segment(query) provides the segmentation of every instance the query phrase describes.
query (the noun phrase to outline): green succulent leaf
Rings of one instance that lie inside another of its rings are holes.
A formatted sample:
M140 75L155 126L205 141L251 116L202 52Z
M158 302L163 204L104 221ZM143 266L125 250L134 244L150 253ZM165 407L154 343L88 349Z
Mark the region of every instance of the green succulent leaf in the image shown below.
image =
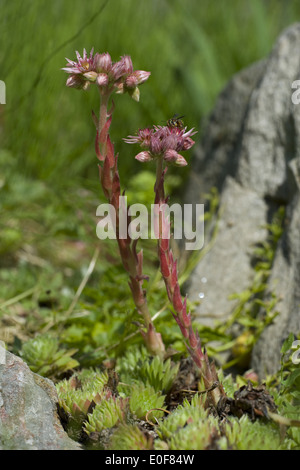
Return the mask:
M113 434L109 445L109 449L116 450L149 450L153 449L153 438L148 436L136 425L120 424L116 430Z
M69 370L76 368L79 364L77 360L71 357L76 353L77 349L71 349L67 350L60 347L58 339L49 335L38 335L38 336L24 343L20 353L24 360L29 366L32 371L44 376L59 375Z
M227 447L236 450L274 450L279 448L280 444L280 435L279 428L272 423L258 422L260 421L251 422L247 415L243 415L239 421L235 418L229 419L228 423L225 424L224 433L226 435L227 443Z
M158 436L162 439L168 439L182 428L186 427L188 423L196 422L197 423L207 418L208 410L205 410L203 405L201 396L197 396L192 399L190 404L186 399L183 404L184 405L179 405L175 410L164 419L159 421L159 424L156 430Z
M147 415L149 420L156 418L157 419L163 416L164 412L155 409L159 408L163 408L165 396L160 393L161 392L156 392L154 388L150 386L145 386L142 384L140 385L134 385L132 388L129 402L130 410L136 417L140 419L145 419ZM151 413L148 412L152 409Z
M134 350L127 353L124 358L118 360L117 369L119 372L121 381L128 384L141 382L154 388L156 392L166 393L169 391L177 375L179 367L179 363L177 364L172 363L171 359L164 361L157 356L153 358L147 353L146 348L144 348Z
M118 423L124 421L126 414L127 400L120 398L111 398L108 400L102 400L101 403L97 404L94 409L92 413L88 415L88 419L85 423L84 428L87 434L94 432L100 432L105 429L114 427Z

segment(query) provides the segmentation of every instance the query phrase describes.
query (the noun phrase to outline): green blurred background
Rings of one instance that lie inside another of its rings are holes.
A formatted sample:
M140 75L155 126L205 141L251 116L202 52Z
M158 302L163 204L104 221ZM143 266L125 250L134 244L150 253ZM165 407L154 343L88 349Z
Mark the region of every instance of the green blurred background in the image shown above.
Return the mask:
M185 115L186 125L196 127L212 108L216 97L226 82L235 72L268 54L274 41L283 28L300 18L300 4L295 0L218 0L214 2L206 0L59 0L1 0L0 35L1 39L0 58L0 79L6 82L6 106L1 105L1 149L9 152L9 158L16 162L15 170L25 175L58 184L77 177L98 180L94 152L94 128L91 118L91 109L98 111L98 93L94 86L87 93L65 88L66 74L59 69L65 66L65 57L75 59L75 49L82 53L83 47L101 52L109 51L114 61L124 54L130 54L135 68L152 71L151 79L141 87L141 103L130 101L127 95L117 97L112 134L117 150L121 153L120 166L121 174L134 174L138 167L133 158L133 149L121 142L121 138L133 133L140 127L162 122L176 113ZM1 166L6 164L7 157L1 156Z
M0 105L0 338L12 344L30 338L38 332L55 331L63 324L66 332L60 337L63 342L81 349L98 347L104 341L113 341L116 330L119 337L132 327L129 321L124 327L124 320L134 309L127 284L127 277L119 263L114 241L105 243L91 278L75 308L72 302L97 246L95 213L97 205L103 201L94 149L95 130L91 115L92 110L98 113L99 97L95 86L85 92L65 87L67 74L59 69L65 66L65 57L76 59L75 50L109 52L115 62L124 54L131 55L135 69L151 71L151 78L140 87L141 98L138 104L126 95L116 95L111 136L120 155L119 164L122 185L133 202L153 202L154 169L151 164L142 165L133 159L137 150L121 140L139 128L163 123L175 113L182 115L187 126L198 128L197 140L201 138L203 123L212 109L217 95L235 72L268 55L280 31L300 18L300 2L292 0L105 0L0 0L0 79L6 83L6 104ZM189 167L171 172L168 189L177 198L189 172ZM149 287L152 313L160 309L165 301L165 292L161 285L155 283ZM160 330L171 343L179 334L177 328L163 323ZM145 272L152 269L146 259L155 260L156 247L147 245L145 255Z

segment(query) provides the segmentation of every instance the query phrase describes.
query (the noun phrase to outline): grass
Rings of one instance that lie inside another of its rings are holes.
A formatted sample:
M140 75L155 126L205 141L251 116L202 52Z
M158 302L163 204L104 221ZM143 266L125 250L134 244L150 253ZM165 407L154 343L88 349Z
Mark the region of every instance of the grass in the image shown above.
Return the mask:
M91 109L99 107L96 89L85 93L71 92L64 87L66 75L59 69L65 65L64 57L75 58L74 50L91 49L110 52L115 61L123 54L131 54L135 68L150 70L153 76L141 90L141 102L137 104L119 96L113 136L122 157L120 164L121 174L134 174L137 167L132 158L132 150L120 142L120 138L133 133L137 128L164 121L177 112L186 116L186 124L197 127L211 109L218 93L232 74L269 53L275 39L284 27L296 20L300 12L300 6L291 1L282 2L278 0L262 1L220 0L217 7L207 0L182 2L178 0L160 0L146 1L92 0L85 4L80 0L33 1L25 3L20 0L3 0L0 23L1 37L0 64L1 78L6 84L7 102L2 119L3 148L9 151L23 174L49 181L53 184L67 177L71 179L79 175L92 180L96 178L93 148L94 130L91 118Z

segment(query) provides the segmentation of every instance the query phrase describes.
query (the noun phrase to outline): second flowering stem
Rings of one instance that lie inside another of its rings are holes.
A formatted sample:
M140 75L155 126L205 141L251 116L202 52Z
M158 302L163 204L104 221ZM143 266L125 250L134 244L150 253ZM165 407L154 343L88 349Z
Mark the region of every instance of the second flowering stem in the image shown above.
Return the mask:
M218 381L218 379L214 365L209 363L209 359L205 350L203 351L198 332L193 330L191 315L187 310L187 298L182 300L178 278L177 260L174 259L170 244L170 237L171 229L169 215L166 215L167 200L164 190L164 181L167 168L163 169L163 158L162 156L157 159L156 165L157 165L155 189L155 207L158 207L157 211L158 253L162 275L166 288L169 300L174 310L172 313L183 335L186 346L193 360L199 369L204 382L205 388L210 391L210 396L215 407L216 406L223 392L222 386L214 386Z

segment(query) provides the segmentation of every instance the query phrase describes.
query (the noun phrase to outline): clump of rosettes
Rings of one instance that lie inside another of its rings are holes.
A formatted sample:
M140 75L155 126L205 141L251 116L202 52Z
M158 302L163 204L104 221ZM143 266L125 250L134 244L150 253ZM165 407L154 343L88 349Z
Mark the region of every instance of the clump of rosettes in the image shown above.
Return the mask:
M138 143L144 150L136 155L135 158L141 162L148 162L162 156L167 165L173 163L178 166L186 166L187 162L179 152L189 150L195 143L191 138L191 136L197 133L192 129L187 132L187 128L181 128L166 126L153 126L153 128L148 128L138 131L137 135L133 136L129 136L123 140L127 143L133 144Z
M113 62L109 53L96 53L94 56L92 48L89 57L86 51L84 48L82 58L76 50L77 61L67 60L66 67L61 68L70 75L65 84L70 87L87 90L93 82L99 87L101 93L113 92L120 93L128 93L134 100L139 101L139 91L138 86L145 82L150 77L150 72L140 70L134 71L132 61L130 56L125 55L117 62Z

